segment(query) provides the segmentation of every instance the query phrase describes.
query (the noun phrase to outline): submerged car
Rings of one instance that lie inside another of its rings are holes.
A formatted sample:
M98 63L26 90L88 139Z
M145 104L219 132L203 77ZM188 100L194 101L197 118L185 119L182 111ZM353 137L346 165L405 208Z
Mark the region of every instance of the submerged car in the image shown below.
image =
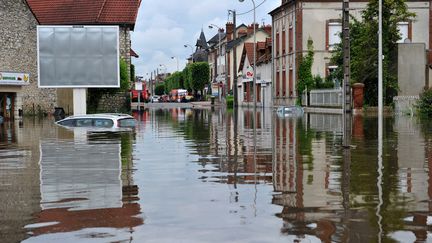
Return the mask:
M96 130L118 130L129 129L134 128L136 124L136 120L131 116L127 114L113 113L103 113L99 114L94 114L71 116L63 119L56 122L56 124L66 127L71 128L93 128Z

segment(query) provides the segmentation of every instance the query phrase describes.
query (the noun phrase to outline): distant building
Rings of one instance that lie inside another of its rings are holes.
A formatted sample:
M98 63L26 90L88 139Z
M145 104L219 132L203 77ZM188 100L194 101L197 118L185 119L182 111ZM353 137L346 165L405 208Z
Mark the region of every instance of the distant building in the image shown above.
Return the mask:
M270 36L264 41L256 42L256 76L257 106L263 107L272 107L272 71L271 59L272 47L272 42ZM239 104L245 106L253 106L254 99L253 96L253 78L248 77L247 72L253 72L253 59L254 47L253 42L248 42L243 44L243 50L240 54L241 57L238 69L239 76L238 81L238 90Z
M72 91L67 89L38 89L36 30L36 25L120 25L120 55L130 66L131 49L130 31L133 31L141 0L71 1L61 0L8 0L3 2L0 11L0 65L0 90L0 114L9 119L16 118L23 113L50 113L54 111L54 107L60 106L72 112Z
M201 32L199 39L197 39L196 46L195 44L196 49L192 56L193 58L193 62L208 62L208 53L209 47L204 33L202 29Z
M237 79L237 84L234 84L234 77L236 74L238 78L239 76L238 69L234 71L234 47L237 54L237 69L239 65L241 60L244 44L245 43L253 43L253 25L247 26L243 24L235 28L237 38L235 39L233 38L234 30L234 25L231 23L226 23L226 43L226 55L227 75L227 79L226 83L227 91L231 93L233 89L233 85L242 86L241 80ZM256 24L256 42L265 42L267 38L271 36L271 26L261 26L261 27Z

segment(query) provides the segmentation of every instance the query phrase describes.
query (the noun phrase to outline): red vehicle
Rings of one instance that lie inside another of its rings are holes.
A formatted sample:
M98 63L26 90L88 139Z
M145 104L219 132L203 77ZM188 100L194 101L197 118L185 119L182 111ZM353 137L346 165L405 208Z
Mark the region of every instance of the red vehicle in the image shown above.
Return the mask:
M139 93L141 93L140 100L142 102L147 101L149 98L149 94L147 89L146 84L145 82L142 82L142 89L141 91L135 90L135 85L133 85L133 87L130 92L131 92L131 96L132 102L134 102L138 101L138 97Z

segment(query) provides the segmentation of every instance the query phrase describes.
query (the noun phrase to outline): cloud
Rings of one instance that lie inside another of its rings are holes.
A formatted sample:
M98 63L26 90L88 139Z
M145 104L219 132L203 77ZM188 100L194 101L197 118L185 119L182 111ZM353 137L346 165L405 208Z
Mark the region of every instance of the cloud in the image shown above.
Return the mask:
M169 73L177 70L177 61L178 59L180 71L184 68L187 59L191 53L191 49L183 47L186 44L195 45L197 39L202 29L204 30L207 40L217 34L217 30L208 28L208 25L214 24L224 28L228 18L228 9L236 9L239 14L252 9L252 2L247 0L243 3L233 0L184 0L180 1L176 0L148 0L142 1L134 31L131 35L132 41L132 48L141 56L137 59L133 58L132 62L135 64L136 74L144 77L149 73L161 67L158 65L162 64ZM257 10L257 22L261 23L263 18L266 24L271 23L271 17L267 13L280 5L280 1L270 0L266 0ZM244 23L252 24L253 18L253 13L238 16L237 24ZM257 0L257 5L263 1Z

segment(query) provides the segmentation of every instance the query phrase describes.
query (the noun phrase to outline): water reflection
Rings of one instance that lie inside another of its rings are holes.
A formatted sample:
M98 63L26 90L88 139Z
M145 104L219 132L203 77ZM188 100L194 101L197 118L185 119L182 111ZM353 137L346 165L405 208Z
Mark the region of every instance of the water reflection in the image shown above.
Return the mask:
M76 133L54 126L51 120L26 119L18 123L2 124L1 134L12 134L7 136L1 136L0 191L1 198L0 205L0 237L2 242L18 242L32 235L26 242L57 242L58 232L70 232L67 238L73 238L80 239L100 237L106 239L122 240L130 238L130 231L135 227L143 224L143 219L139 216L141 211L138 194L138 186L134 184L132 177L132 144L133 134L127 133L110 133L104 134ZM88 230L92 228L99 228L104 230ZM126 229L120 232L116 229Z
M352 148L346 150L342 145L343 120L341 115L306 114L302 117L279 117L270 110L258 110L240 109L236 112L219 109L175 109L153 109L134 114L139 122L135 133L73 133L53 126L51 120L25 120L21 123L1 125L0 148L0 234L7 242L55 242L66 239L77 241L94 240L98 242L145 241L171 242L175 241L192 242L282 242L286 241L339 242L418 242L431 241L432 174L432 123L407 117L386 117L383 124L382 167L378 163L377 118L365 116L353 116L352 121Z

